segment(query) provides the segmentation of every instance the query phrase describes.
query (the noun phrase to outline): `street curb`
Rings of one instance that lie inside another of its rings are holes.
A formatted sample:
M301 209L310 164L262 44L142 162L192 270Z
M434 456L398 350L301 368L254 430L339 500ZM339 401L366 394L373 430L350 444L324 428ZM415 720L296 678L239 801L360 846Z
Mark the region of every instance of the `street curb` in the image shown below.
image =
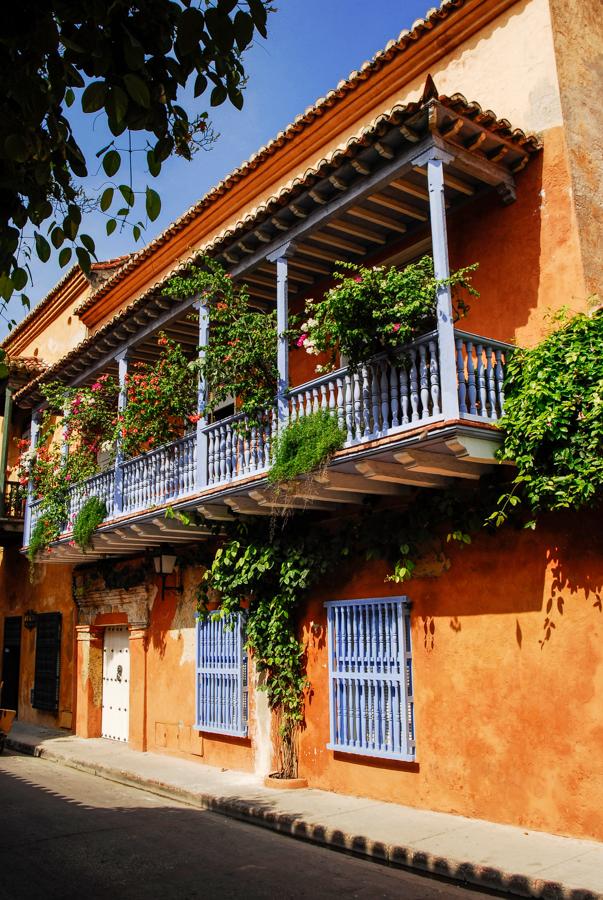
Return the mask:
M417 871L462 884L470 884L478 887L519 897L541 898L541 900L603 900L603 893L566 887L561 883L509 872L496 868L448 858L396 844L387 844L326 826L307 822L299 818L254 806L243 800L234 800L203 793L197 793L175 785L143 777L131 772L68 757L41 744L36 746L8 736L7 747L23 754L34 756L124 785L142 790L198 808L208 810L327 848L350 853L356 856L412 871Z

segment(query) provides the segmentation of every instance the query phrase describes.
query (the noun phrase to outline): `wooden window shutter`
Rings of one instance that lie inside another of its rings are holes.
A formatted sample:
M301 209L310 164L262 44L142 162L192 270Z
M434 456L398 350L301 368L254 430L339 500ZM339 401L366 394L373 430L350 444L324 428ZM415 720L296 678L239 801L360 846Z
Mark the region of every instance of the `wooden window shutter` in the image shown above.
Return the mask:
M200 730L242 736L247 736L248 702L247 652L244 646L244 617L241 612L229 618L198 620L196 631L196 720L195 727Z
M59 705L60 663L60 651L62 620L61 612L38 614L36 631L35 669L32 707L39 709L54 712L58 711Z

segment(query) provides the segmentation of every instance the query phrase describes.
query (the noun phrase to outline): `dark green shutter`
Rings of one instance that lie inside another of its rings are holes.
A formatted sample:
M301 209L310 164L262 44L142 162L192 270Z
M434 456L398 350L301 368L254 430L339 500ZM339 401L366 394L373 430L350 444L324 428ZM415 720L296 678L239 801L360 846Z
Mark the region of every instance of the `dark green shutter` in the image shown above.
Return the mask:
M62 617L61 613L45 613L37 615L35 666L34 686L32 704L34 708L54 712L58 711L59 701L60 666L60 649Z

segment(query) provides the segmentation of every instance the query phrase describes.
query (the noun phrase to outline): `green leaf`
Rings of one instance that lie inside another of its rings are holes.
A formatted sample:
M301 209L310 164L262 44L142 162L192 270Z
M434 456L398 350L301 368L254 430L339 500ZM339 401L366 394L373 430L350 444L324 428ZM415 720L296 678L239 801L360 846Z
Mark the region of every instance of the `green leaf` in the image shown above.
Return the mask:
M135 200L135 196L132 188L128 185L123 184L119 186L119 190L128 206L130 207L134 206Z
M72 106L75 101L75 94L72 88L68 88L65 93L65 103L68 108Z
M249 9L255 25L260 34L265 38L267 37L266 23L267 21L267 11L262 0L248 0Z
M95 244L93 239L89 235L85 234L80 234L80 240L82 244L91 255L95 257Z
M82 110L86 113L92 113L98 111L104 106L107 93L107 86L105 81L95 81L88 85L83 94L81 100Z
M149 172L153 177L157 177L160 173L161 169L161 162L157 159L155 154L153 150L149 150L147 153L147 163Z
M141 235L141 230L139 226L138 225L134 225L132 229L133 238L137 243L140 239Z
M151 221L155 221L159 215L161 210L161 201L159 195L151 188L147 187L146 190L145 199L147 216Z
M34 232L36 250L38 257L42 262L47 262L51 254L51 249L48 241L38 232Z
M12 281L14 289L21 292L27 283L28 279L27 272L22 268L18 267L12 271Z
M212 107L218 106L222 104L226 99L228 95L227 89L221 84L215 87L212 91L210 97L210 103Z
M194 97L196 98L202 95L206 89L208 82L206 77L200 72L196 77L194 85Z
M72 249L69 247L64 247L59 254L58 260L61 267L65 267L70 261L72 257Z
M124 125L124 121L128 108L128 98L125 92L118 86L112 86L106 101L105 106L109 118L118 126Z
M192 7L183 11L178 23L177 36L176 42L179 53L183 55L191 53L199 44L203 38L205 21L202 12L198 9Z
M124 75L124 82L127 91L131 98L140 106L146 109L150 108L150 93L147 83L139 75L132 73Z
M106 230L107 236L110 236L115 230L117 226L117 220L113 218L107 221L106 226Z
M79 246L75 248L77 260L83 272L87 275L90 273L91 267L91 261L90 256L87 250Z
M101 196L100 201L100 208L104 213L109 209L112 203L114 194L114 189L111 187L107 187Z
M235 38L239 52L242 52L252 41L254 30L254 24L253 19L249 13L240 10L235 14L234 23Z
M121 164L121 155L115 150L109 150L103 158L102 164L105 172L108 177L111 177L115 175L119 169Z
M51 233L51 241L56 250L61 247L65 239L65 235L62 229L58 226L54 226Z
M17 162L24 162L29 158L30 150L28 143L23 135L17 134L11 134L4 140L4 150L8 158Z

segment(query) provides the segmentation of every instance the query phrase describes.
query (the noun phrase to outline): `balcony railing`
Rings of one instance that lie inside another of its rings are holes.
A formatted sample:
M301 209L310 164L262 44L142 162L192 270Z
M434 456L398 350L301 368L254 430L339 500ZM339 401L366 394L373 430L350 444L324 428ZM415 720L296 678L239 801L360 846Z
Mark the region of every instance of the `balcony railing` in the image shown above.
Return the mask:
M25 501L22 494L20 484L16 482L9 482L5 485L4 496L4 500L2 510L2 517L12 519L20 519L24 518Z
M455 377L460 418L492 424L501 417L504 405L504 370L511 345L456 331L456 373L440 373L437 331L424 335L403 349L395 363L383 355L374 358L353 371L343 368L291 389L289 393L289 421L293 422L318 410L326 410L336 417L346 436L346 448L443 420L441 402L443 377ZM208 487L220 486L266 472L270 465L271 448L278 430L277 409L265 410L254 422L241 414L207 425L201 432L201 447L196 432L115 466L70 489L69 514L70 526L85 501L93 495L103 499L107 506L107 520L181 500ZM31 504L30 529L38 519L39 500Z

